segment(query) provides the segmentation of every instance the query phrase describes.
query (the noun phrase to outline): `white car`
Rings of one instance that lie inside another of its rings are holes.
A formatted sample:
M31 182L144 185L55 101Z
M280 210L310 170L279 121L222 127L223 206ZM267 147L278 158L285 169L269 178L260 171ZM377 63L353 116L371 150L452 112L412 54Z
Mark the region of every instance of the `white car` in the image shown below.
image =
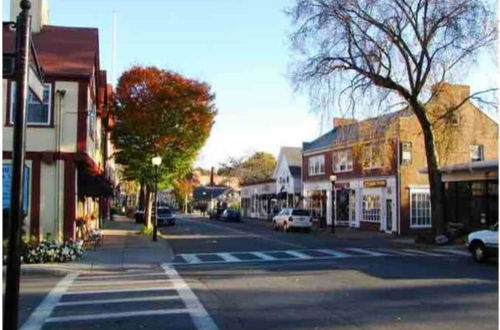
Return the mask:
M306 210L286 208L280 211L273 219L272 225L273 231L281 228L286 232L290 231L292 229L303 229L309 231L312 225L312 219L310 211Z
M483 262L489 257L498 257L498 223L487 230L483 230L471 233L468 237L467 245L472 254L473 258L478 262Z

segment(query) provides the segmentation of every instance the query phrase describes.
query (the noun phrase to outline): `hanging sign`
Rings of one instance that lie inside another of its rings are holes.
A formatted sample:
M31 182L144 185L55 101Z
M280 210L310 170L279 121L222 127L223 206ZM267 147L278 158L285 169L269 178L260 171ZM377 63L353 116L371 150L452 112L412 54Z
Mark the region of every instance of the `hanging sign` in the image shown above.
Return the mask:
M386 180L375 180L371 181L364 181L363 184L364 188L371 188L382 187L386 187Z

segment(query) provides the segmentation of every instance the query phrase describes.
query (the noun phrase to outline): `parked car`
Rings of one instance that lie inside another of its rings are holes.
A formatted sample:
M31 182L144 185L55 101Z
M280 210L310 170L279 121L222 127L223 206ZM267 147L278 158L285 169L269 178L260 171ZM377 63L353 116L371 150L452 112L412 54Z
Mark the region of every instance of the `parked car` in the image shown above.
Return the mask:
M137 223L145 224L144 223L144 211L142 210L137 210L134 215L135 221Z
M170 225L174 226L176 221L175 212L171 209L167 207L159 207L158 210L157 222L158 226L166 225Z
M498 257L498 223L486 230L477 231L472 233L468 235L468 240L467 244L469 249L470 250L475 261L480 262L484 262L490 257Z
M220 219L224 210L223 208L217 208L208 211L209 217L209 219Z
M293 229L303 229L309 232L312 226L312 219L310 211L306 210L299 209L285 208L280 211L273 219L272 225L273 231L281 228L286 232L287 232Z
M230 208L224 210L221 216L223 220L228 221L241 221L241 216L239 211L234 209L230 209Z

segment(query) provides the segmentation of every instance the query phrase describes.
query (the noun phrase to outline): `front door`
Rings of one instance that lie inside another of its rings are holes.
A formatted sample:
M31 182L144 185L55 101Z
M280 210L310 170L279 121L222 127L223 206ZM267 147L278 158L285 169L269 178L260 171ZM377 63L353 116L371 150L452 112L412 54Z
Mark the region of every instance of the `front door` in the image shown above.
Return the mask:
M391 199L387 199L386 202L386 231L388 231L392 232L392 217L393 219L392 210L392 201Z
M356 197L355 190L350 190L349 197L349 226L352 227L356 227Z
M336 216L337 224L347 225L349 222L349 214L350 216L349 208L350 200L349 191L351 190L345 189L340 189L336 191Z

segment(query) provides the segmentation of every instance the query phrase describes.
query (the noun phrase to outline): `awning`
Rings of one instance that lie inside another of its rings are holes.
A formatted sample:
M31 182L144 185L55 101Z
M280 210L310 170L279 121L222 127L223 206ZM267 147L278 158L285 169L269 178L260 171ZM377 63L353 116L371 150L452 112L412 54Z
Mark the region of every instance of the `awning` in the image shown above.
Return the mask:
M113 184L108 180L106 178L102 172L93 161L92 159L85 155L76 158L78 166L78 187L77 192L79 197L110 197L114 195Z

